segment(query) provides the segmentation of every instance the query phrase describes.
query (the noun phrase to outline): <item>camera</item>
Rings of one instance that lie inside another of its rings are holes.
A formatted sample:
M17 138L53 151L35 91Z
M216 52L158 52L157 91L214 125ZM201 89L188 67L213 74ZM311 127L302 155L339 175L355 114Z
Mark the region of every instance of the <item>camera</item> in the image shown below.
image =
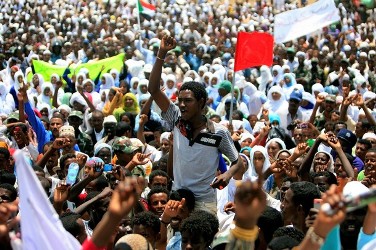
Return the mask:
M292 131L290 130L294 130L297 125L297 124L293 122L287 126L287 130Z

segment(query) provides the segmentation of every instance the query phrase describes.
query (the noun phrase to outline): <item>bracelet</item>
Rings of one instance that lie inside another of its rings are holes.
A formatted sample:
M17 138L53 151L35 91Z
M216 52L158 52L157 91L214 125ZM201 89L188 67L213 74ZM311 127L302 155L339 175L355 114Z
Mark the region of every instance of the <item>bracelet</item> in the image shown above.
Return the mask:
M166 60L164 59L163 59L158 56L155 58L162 61Z
M319 245L320 247L324 244L325 240L326 239L318 235L314 232L314 227L310 227L308 231L307 230L307 235L312 243Z
M249 241L254 241L256 240L258 236L259 229L256 225L253 229L246 229L235 226L231 231L232 235L236 238L240 240Z
M160 222L166 226L171 223L169 222L164 222L160 217Z

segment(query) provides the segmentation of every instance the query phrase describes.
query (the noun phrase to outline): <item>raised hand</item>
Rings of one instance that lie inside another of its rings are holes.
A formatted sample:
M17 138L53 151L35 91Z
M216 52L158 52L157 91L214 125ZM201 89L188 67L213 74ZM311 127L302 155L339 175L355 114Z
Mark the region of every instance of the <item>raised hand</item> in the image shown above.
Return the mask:
M123 168L119 165L114 165L111 173L118 181L123 181L125 178L125 173Z
M316 99L316 104L318 104L318 105L324 102L325 101L325 97L319 94Z
M138 200L140 195L142 191L143 185L140 184L144 182L144 179L141 177L135 178L127 177L124 181L119 183L114 191L113 191L110 203L108 207L108 211L111 216L118 218L122 218L129 213Z
M141 114L140 117L139 124L140 126L144 126L147 122L148 120L148 116L145 114Z
M359 107L360 107L364 106L364 102L363 98L361 94L357 94L354 98L353 100L353 104Z
M65 138L56 138L53 142L52 147L53 149L57 150L61 149L66 146L67 146L67 145L66 141L67 142Z
M299 157L306 153L309 149L309 145L308 147L307 143L299 143L295 148L293 154Z
M321 237L325 238L330 231L331 231L333 227L339 224L344 220L346 215L345 206L341 206L343 199L342 194L337 190L336 185L332 185L328 191L322 196L322 204L329 203L332 208L336 208L334 215L329 215L321 209L320 210L314 223L314 232Z
M94 165L88 175L90 177L95 179L102 175L104 167L104 163L102 162L95 162Z
M55 189L54 192L54 198L53 196L54 203L60 203L60 204L68 200L69 191L71 187L69 185L59 184L58 184Z
M146 164L149 160L149 158L148 158L151 154L152 153L146 154L136 153L133 157L131 161L135 166L138 165L142 165Z
M236 214L236 225L242 228L247 229L252 229L256 225L258 219L266 207L266 195L262 189L262 179L260 174L257 182L252 182L248 180L242 183L237 189L235 194Z
M170 222L172 218L176 217L181 213L184 208L185 200L185 198L184 197L181 201L171 200L169 200L165 207L165 209L162 215L162 221L166 222Z
M80 169L84 167L86 163L87 159L87 156L83 154L78 154L76 157L77 162L80 167Z
M176 41L173 37L165 35L162 39L161 41L159 50L162 52L166 53L170 50L174 49L176 46Z
M342 148L340 143L337 137L333 134L328 134L327 137L328 138L327 142L331 148L332 147L335 151L336 149L336 151L341 149Z

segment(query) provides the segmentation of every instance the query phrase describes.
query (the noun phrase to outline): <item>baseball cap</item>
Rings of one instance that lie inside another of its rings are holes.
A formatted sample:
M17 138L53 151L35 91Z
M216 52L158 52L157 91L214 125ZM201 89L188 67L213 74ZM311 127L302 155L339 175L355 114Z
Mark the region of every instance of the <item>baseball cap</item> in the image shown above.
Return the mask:
M71 111L71 112L68 117L68 118L71 117L77 117L81 119L83 119L83 115L81 111L78 111L75 110Z
M224 89L228 92L230 93L231 91L232 85L230 81L225 80L219 83L220 84L215 85L216 88L220 88Z
M290 100L297 100L299 103L302 99L302 93L298 90L294 90L290 95Z
M349 130L345 129L341 129L338 133L337 136L338 138L343 140L343 141L347 142L349 147L354 147L357 141L357 139L356 135Z
M9 116L8 114L7 120L6 118L5 122L7 125L11 120L15 121L13 120L19 121L19 113L17 112L12 112Z
M113 143L113 151L122 151L123 153L130 154L134 152L134 151L138 149L138 147L134 146L129 138L125 136L121 136L121 137L116 138Z

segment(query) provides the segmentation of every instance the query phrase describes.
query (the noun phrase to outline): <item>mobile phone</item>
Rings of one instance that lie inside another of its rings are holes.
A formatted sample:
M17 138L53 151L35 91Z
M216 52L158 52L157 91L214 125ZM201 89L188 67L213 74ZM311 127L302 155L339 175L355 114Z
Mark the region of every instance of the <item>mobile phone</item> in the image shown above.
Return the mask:
M79 171L79 165L76 163L72 163L69 165L68 172L66 180L66 184L69 185L73 185L76 181L77 176Z
M105 164L103 170L105 172L109 172L113 170L113 164Z
M321 206L322 199L314 199L314 208L319 210Z
M265 122L256 122L253 130L256 132L260 132L266 125L265 126Z

